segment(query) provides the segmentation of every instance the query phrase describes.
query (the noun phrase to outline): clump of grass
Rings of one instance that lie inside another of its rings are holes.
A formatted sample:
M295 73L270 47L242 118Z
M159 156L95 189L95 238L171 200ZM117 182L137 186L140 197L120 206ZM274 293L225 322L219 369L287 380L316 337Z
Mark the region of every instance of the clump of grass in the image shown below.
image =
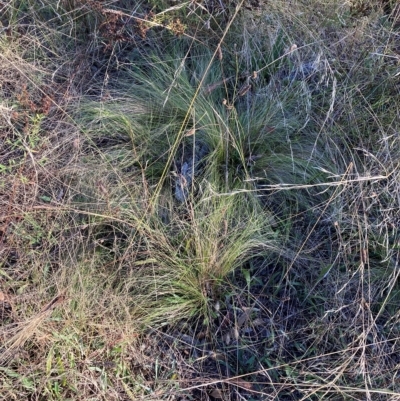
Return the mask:
M242 212L246 201L246 196L238 196L205 200L188 212L187 221L177 220L177 222L171 221L171 226L151 233L157 237L157 241L149 241L150 249L145 252L151 256L139 262L139 282L133 286L137 306L146 323L155 327L155 323L163 325L191 319L200 319L203 325L209 325L213 319L215 304L221 302L226 279L250 259L258 255L279 251L273 240L273 233L268 222L259 210L249 210L247 215Z

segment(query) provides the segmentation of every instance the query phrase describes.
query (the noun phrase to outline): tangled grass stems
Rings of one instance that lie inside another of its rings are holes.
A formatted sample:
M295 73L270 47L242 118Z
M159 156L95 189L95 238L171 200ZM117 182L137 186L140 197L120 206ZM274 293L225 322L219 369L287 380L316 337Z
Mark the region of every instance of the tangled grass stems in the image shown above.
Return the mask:
M308 5L278 1L266 8L246 10L227 1L221 11L214 2L193 2L162 8L161 2L57 2L9 1L2 17L0 187L0 312L3 349L2 390L6 399L122 399L163 399L184 394L195 399L397 399L399 367L398 192L399 126L396 8L376 0L368 5L313 1ZM175 187L189 181L183 200L177 200ZM199 163L196 153L198 144L204 149ZM66 294L62 302L51 304L61 294Z

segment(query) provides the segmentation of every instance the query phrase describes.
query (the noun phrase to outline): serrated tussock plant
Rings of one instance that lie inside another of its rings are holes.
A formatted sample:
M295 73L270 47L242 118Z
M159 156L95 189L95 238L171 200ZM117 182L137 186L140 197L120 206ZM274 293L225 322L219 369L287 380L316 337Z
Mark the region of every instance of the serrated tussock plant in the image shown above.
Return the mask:
M215 197L211 196L204 200L200 199L198 204L189 210L186 219L178 221L147 235L151 239L151 234L156 236L153 241L148 240L148 248L146 252L149 256L140 261L136 267L133 261L132 266L138 270L137 286L133 291L132 297L138 300L135 306L146 322L152 325L159 324L174 323L192 318L209 319L212 314L213 305L222 298L225 282L234 271L244 265L246 261L260 255L270 257L275 253L280 253L269 222L259 207L249 208L247 194L238 194L233 196Z

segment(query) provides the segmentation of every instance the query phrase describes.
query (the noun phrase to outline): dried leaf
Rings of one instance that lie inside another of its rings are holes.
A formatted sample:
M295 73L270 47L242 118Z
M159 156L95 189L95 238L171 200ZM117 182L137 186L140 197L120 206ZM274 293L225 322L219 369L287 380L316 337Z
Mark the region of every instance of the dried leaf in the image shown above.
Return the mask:
M212 352L210 355L211 358L217 361L227 362L226 361L226 355L224 353L218 352L220 353Z
M202 340L202 339L206 338L207 332L205 331L200 331L202 332L197 333L196 337L198 340Z
M196 130L196 128L195 130L194 128L190 130L185 133L185 137L193 136L195 134Z
M211 393L210 392L210 396L216 399L224 399L224 397L223 392L219 389L213 389Z

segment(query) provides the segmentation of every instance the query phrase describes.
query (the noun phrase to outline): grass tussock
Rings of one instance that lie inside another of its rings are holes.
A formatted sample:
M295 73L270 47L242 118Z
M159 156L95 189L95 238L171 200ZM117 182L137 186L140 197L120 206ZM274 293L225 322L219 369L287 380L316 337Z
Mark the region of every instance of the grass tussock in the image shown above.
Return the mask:
M121 400L395 400L400 397L399 174L399 9L394 1L310 2L250 2L90 1L14 0L0 3L0 384L3 399L62 400L72 399Z

